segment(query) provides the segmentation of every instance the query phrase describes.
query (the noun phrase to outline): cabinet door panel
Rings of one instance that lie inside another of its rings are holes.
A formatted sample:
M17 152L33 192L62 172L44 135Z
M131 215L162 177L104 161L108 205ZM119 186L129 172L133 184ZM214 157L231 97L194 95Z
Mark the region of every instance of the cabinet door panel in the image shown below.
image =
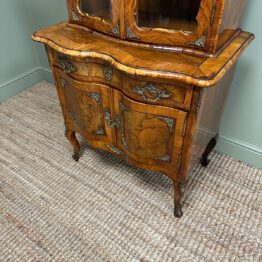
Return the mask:
M82 13L92 16L98 17L105 20L110 21L112 20L112 10L111 1L109 0L98 0L94 1L86 0L81 0L79 3L79 9L80 9Z
M172 141L173 125L174 120L169 119L172 121L171 126L169 131L168 125L162 117L133 110L129 108L125 108L121 113L121 118L122 122L121 129L121 136L122 143L129 151L138 156L141 156L152 159L170 158L171 152L170 153L169 141Z
M65 74L59 69L55 69L55 74L59 96L65 120L66 124L70 130L78 132L84 136L91 139L97 139L111 143L113 140L113 130L108 128L105 123L105 108L109 108L109 88L101 84L83 83L75 80Z
M120 123L117 133L117 147L126 154L129 162L141 163L142 168L144 166L151 166L159 167L158 170L164 170L171 166L173 168L173 172L176 172L179 167L179 163L183 141L183 136L187 114L187 113L179 110L139 103L129 99L117 91L114 91L114 101L115 111L118 112Z
M81 24L97 31L112 35L116 37L120 37L120 24L121 4L121 0L98 0L94 1L86 0L68 0L68 7L70 22Z
M197 30L197 22L196 18L199 11L201 0L173 0L169 1L157 0L137 0L137 24L139 27L154 28L161 28L175 30L189 31L193 32Z
M185 46L189 48L192 47L203 49L208 49L208 44L212 29L212 21L214 18L216 12L221 12L220 5L217 11L215 0L187 0L183 1L179 0L166 1L154 0L131 0L127 2L125 10L126 22L126 38L137 41L144 42L167 45Z

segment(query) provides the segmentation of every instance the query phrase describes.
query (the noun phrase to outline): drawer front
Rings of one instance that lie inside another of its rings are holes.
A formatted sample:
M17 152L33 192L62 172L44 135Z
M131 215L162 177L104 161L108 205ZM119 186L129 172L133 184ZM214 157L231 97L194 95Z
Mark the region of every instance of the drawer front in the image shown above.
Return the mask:
M106 63L100 60L89 58L81 58L69 56L62 54L57 52L50 48L49 55L50 53L50 59L52 64L61 69L66 73L79 80L87 81L100 82L109 85L115 86L120 88L122 81L121 73Z
M124 77L123 81L124 83L124 91L129 97L133 98L138 101L146 103L166 106L171 107L178 107L182 109L189 110L190 108L191 101L193 90L192 86L188 85L174 85L167 83L159 83L147 81L142 81L128 77Z
M61 69L64 73L77 80L84 82L88 82L99 83L114 87L123 92L129 97L137 101L148 104L156 105L160 105L173 108L177 108L188 111L190 108L193 91L193 87L179 82L170 83L170 81L158 80L146 78L134 78L129 75L125 75L108 64L99 59L74 57L65 55L49 48L48 51L49 53L50 63L56 67Z

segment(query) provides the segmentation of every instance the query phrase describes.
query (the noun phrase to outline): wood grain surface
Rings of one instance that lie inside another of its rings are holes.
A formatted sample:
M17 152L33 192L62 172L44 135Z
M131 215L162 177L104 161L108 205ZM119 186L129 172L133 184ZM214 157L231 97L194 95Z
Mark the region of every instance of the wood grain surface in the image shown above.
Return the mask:
M137 0L111 0L112 16L110 20L106 14L103 19L82 12L79 6L82 0L68 0L69 22L64 22L36 32L32 37L36 41L45 43L51 67L55 76L57 90L64 117L66 136L74 148L73 158L78 161L80 154L80 147L75 134L79 133L92 146L112 153L137 167L162 172L173 180L174 198L174 213L177 218L183 215L181 208L182 197L186 189L187 179L191 167L203 154L202 165L208 165L208 157L217 142L219 128L230 88L237 59L254 38L253 34L237 29L244 6L244 0L236 7L238 1L212 0L201 0L200 7L197 17L197 28L194 32L188 33L163 29L141 28L137 26ZM177 52L172 49L163 48L162 44L174 47L190 45L194 44ZM199 137L199 133L205 129L214 137ZM149 43L147 46L134 42ZM106 35L111 33L115 38ZM95 10L102 14L102 10ZM151 44L160 44L152 47Z
M176 80L189 84L206 87L215 85L231 67L241 54L254 38L253 34L246 32L239 33L232 41L217 57L211 58L205 58L173 52L168 52L146 48L140 48L113 42L108 39L102 38L90 32L80 28L74 28L67 26L67 23L61 23L42 30L33 35L33 39L46 44L58 51L67 55L78 57L86 57L102 59L121 71L132 75L141 76L147 76L153 78L160 78Z

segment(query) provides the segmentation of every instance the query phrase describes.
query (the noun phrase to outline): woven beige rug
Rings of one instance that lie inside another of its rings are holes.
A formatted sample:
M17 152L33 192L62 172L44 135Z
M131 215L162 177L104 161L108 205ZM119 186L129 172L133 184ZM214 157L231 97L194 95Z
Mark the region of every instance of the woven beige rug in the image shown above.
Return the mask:
M40 83L18 96L7 101L0 106L0 261L107 261L159 261L163 262L220 261L262 261L261 250L262 226L261 222L262 210L261 192L262 170L258 170L218 153L213 154L213 160L207 169L199 165L195 167L190 180L190 191L186 196L184 206L184 215L180 220L173 217L173 194L171 181L161 174L135 169L109 154L86 147L78 164L71 158L72 148L64 136L64 127L61 113L54 87L46 83Z

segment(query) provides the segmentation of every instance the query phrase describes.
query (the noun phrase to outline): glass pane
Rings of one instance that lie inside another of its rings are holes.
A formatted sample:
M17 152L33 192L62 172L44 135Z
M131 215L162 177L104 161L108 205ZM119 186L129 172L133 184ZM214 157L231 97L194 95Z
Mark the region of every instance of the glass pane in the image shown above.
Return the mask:
M80 4L80 8L83 13L87 13L89 15L95 16L107 20L111 20L111 0L81 0Z
M196 31L197 27L197 23L196 19L200 6L201 0L138 0L137 23L139 27L156 28L160 28L176 30L192 31Z

